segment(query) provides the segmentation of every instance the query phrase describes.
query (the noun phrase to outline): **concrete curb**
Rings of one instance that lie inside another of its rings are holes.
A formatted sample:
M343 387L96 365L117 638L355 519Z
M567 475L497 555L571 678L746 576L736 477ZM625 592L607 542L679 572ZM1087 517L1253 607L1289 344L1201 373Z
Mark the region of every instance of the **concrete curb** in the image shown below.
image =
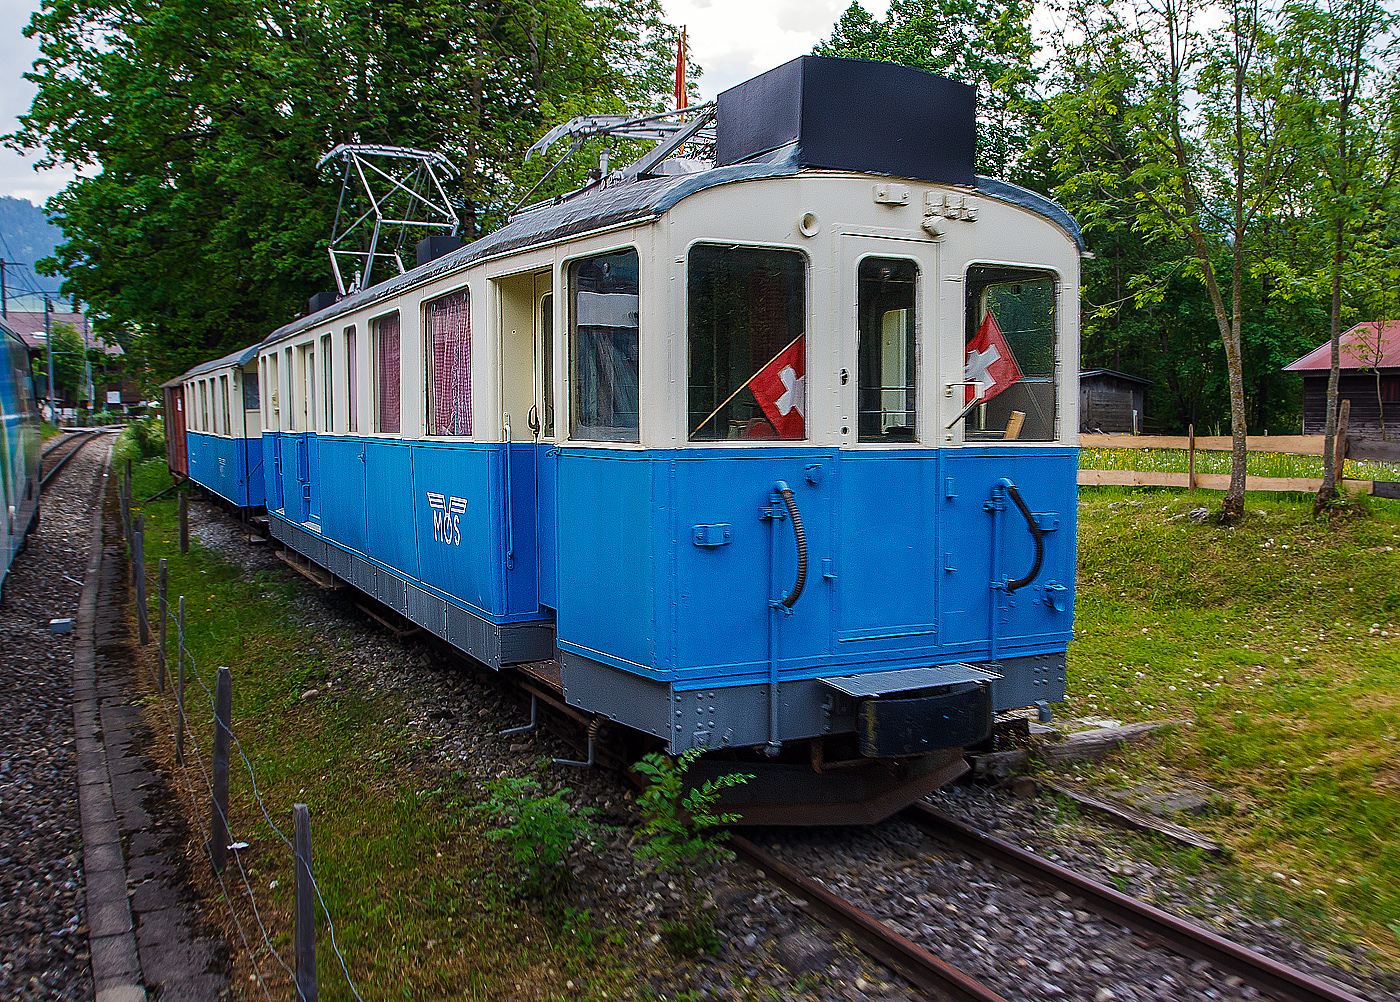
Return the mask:
M106 749L102 738L97 691L95 625L103 547L103 526L106 484L111 467L111 446L101 470L104 482L93 516L89 544L89 555L77 616L73 674L74 714L86 904L96 1002L145 1002L147 997L142 980L127 889L127 878L114 804Z

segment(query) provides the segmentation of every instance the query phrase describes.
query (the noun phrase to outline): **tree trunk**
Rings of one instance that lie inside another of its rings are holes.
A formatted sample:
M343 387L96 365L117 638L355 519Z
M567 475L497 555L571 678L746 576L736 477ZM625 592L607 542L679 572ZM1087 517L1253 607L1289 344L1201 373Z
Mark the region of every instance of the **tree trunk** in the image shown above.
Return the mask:
M1337 405L1340 371L1341 293L1344 252L1344 221L1339 218L1334 223L1334 246L1330 316L1330 368L1327 390L1324 434L1323 479L1314 502L1314 515L1319 514L1337 495L1335 476L1334 440L1337 426Z

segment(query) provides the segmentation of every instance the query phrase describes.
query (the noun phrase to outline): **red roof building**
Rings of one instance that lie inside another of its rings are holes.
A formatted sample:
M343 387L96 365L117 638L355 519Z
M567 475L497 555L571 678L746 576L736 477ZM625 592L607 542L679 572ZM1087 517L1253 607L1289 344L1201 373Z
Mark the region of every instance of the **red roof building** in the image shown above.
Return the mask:
M1357 438L1381 438L1381 416L1386 416L1393 438L1400 434L1400 320L1363 322L1341 334L1339 399L1351 400L1348 428L1349 437ZM1326 391L1331 361L1329 340L1283 369L1302 375L1304 389L1303 434L1321 434L1325 431Z

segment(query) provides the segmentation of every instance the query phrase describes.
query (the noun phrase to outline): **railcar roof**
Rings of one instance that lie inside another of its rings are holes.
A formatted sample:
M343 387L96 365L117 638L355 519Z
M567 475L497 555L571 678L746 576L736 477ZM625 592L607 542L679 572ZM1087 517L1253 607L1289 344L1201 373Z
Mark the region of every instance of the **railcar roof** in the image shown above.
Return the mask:
M199 364L179 376L161 384L162 388L172 387L180 384L189 379L220 368L246 365L255 358L261 343L245 347L220 358Z
M488 257L626 223L654 219L690 195L728 183L797 175L799 171L793 143L761 159L687 174L668 175L592 188L517 213L507 225L439 258L349 296L324 309L277 329L263 343L269 343L393 296L399 292ZM1004 181L978 176L976 189L980 194L1026 208L1061 226L1082 252L1086 247L1079 226L1066 210L1051 199ZM185 375L192 375L216 364L211 363Z

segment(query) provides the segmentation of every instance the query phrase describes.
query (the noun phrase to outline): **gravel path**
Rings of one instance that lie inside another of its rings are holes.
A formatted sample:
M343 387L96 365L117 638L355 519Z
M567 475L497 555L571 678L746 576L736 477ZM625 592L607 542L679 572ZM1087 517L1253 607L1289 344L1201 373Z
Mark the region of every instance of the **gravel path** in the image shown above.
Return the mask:
M73 635L50 636L48 620L75 616L86 561L96 485L109 437L88 446L63 469L43 498L41 523L16 560L0 601L0 786L0 998L20 1000L91 999L93 990L84 917L71 680Z

